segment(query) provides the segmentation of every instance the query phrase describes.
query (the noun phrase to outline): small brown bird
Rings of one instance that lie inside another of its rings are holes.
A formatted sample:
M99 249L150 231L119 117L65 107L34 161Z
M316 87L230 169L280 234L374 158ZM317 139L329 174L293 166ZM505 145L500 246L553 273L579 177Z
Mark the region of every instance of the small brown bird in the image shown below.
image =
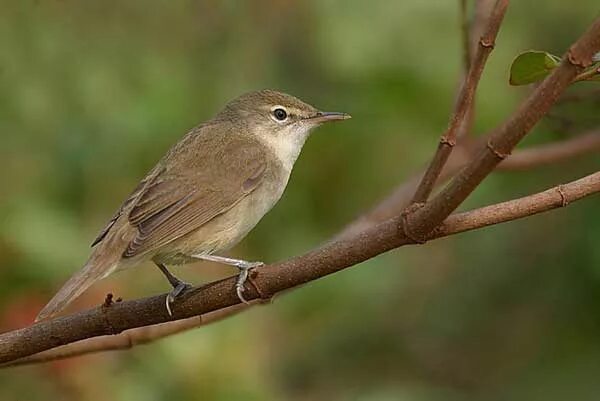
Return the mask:
M39 314L36 321L48 318L58 313L95 282L117 271L152 259L173 287L166 300L167 310L171 313L170 304L189 286L168 272L166 265L177 265L200 260L211 261L236 266L240 271L236 286L237 295L243 301L244 283L251 268L261 266L262 262L250 262L214 255L232 247L242 239L279 200L287 184L292 168L311 130L325 122L351 118L347 113L322 112L292 96L271 90L264 90L245 94L227 104L225 108L212 119L194 128L163 157L130 195L93 243L94 250L84 267L71 277Z

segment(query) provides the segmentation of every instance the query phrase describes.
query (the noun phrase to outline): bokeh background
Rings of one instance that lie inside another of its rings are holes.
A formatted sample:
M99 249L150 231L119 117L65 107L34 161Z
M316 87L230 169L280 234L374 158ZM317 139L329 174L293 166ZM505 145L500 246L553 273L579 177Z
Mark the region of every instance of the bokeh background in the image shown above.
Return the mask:
M50 297L86 259L91 241L137 182L186 130L216 113L226 101L248 90L275 88L290 92L324 109L350 112L354 119L320 129L309 139L281 202L230 255L252 260L276 261L300 254L325 240L428 162L448 119L462 65L457 1L383 0L149 1L1 0L0 10L0 331L26 326ZM100 354L36 366L0 370L1 400L528 400L596 400L600 391L600 210L597 196L552 213L395 251L313 283L230 319L128 351ZM561 54L598 13L596 0L547 0L543 2L513 1L480 87L475 130L480 135L506 118L529 89L507 85L509 63L520 51L536 47ZM495 173L469 198L466 208L526 195L598 170L598 154L524 172ZM91 289L71 310L98 305L109 291L128 299L167 291L167 283L156 269L149 265L113 276ZM598 100L553 113L560 117L542 121L524 145L560 140L598 122ZM234 274L234 269L199 263L174 270L188 281L199 283ZM578 116L565 124L565 115L575 112Z

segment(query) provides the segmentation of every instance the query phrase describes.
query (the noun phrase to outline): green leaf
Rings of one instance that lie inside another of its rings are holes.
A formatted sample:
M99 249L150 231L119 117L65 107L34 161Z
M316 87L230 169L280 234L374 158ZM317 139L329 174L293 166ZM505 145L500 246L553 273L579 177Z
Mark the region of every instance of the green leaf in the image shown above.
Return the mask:
M559 57L543 51L527 51L517 56L513 62L510 69L510 76L509 83L512 85L525 85L539 81L546 77L551 71L559 65L560 61Z

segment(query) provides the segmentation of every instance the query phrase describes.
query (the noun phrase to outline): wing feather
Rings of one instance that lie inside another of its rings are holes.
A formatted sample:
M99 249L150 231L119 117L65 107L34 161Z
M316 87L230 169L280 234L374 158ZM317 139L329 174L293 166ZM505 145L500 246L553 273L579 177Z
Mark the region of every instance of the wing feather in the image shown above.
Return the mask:
M130 212L128 217L131 224L135 226L153 216L170 207L185 198L189 195L187 185L188 184L184 178L176 177L166 177L157 177L156 181L147 187L143 194L139 198Z

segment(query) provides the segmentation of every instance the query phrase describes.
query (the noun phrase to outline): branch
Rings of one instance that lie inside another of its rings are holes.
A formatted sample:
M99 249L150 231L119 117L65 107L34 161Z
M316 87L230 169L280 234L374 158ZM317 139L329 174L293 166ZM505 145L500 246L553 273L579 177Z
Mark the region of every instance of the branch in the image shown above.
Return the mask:
M493 8L495 4L495 0L474 0L474 12L470 35L473 40L471 42L471 54L475 53L478 46L478 39L482 37L488 24L489 18L491 16Z
M468 10L468 0L460 0L460 20L461 36L463 51L463 66L466 72L470 69L471 59L471 30L469 21Z
M439 226L435 229L430 238L436 238L464 232L526 217L548 211L557 208L566 206L589 195L600 193L600 171L567 184L557 186L539 193L462 213L457 213L450 216Z
M489 20L488 28L479 41L479 45L471 64L470 68L459 93L457 102L447 130L441 137L437 150L426 171L412 199L412 203L421 203L426 201L434 188L436 182L456 143L457 134L469 113L485 64L492 50L509 2L508 0L497 0Z
M449 216L427 239L434 239L518 219L565 206L592 194L600 192L600 171L573 182L555 187L540 193L482 208ZM44 362L103 351L128 349L134 346L154 341L187 330L211 323L240 312L249 307L243 304L239 304L234 306L207 314L182 320L128 330L113 336L102 336L76 342L55 348L7 363L3 367L23 365Z
M280 292L336 272L403 245L425 241L433 237L435 228L441 224L533 127L556 101L575 76L591 63L592 56L600 50L600 19L598 19L578 41L571 47L561 63L530 95L510 118L492 133L489 142L447 187L428 203L410 213L404 213L348 239L331 243L298 257L282 262L265 266L252 272L250 279L253 286L245 289L247 299L268 299ZM117 334L128 329L187 318L226 308L240 303L234 288L235 276L188 291L175 306L173 318L168 315L164 306L165 294L147 298L117 303L38 323L0 336L0 363L7 362L55 347L98 335ZM571 200L565 195L561 206ZM593 175L594 182L599 178Z
M119 334L113 335L94 337L61 346L13 361L0 367L19 366L54 361L89 354L108 351L127 350L139 345L147 344L172 335L220 321L248 309L251 305L243 304L238 304L231 307L219 310L203 315L194 316L190 318L126 330ZM252 305L261 303L253 301Z
M490 138L485 147L481 149L475 157L453 180L445 189L427 204L421 208L406 216L405 232L413 239L422 240L455 209L463 202L466 198L497 165L510 154L513 149L550 109L576 76L593 63L592 57L600 50L600 19L599 17L577 42L572 45L558 67L537 87L506 122L491 133Z
M463 21L462 25L463 33L463 46L470 46L463 50L463 66L464 70L461 82L468 73L471 66L472 56L476 53L479 46L479 41L484 34L487 27L489 19L492 14L493 7L495 6L495 0L474 0L474 11L470 27L468 26L466 10L465 8L467 5L465 0L461 0L461 17ZM470 106L458 132L457 137L457 142L471 133L475 115L475 101L473 101ZM469 59L467 64L465 58L468 53ZM464 30L471 28L468 32Z

